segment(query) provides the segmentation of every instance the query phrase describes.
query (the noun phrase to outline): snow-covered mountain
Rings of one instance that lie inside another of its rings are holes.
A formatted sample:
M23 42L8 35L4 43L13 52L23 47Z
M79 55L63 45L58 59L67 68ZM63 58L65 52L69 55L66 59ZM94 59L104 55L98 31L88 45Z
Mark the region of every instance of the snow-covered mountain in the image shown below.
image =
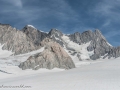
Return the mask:
M49 37L53 39L53 40L57 42L62 46L70 53L73 55L76 55L80 60L89 59L95 60L100 58L109 53L112 48L113 50L113 46L109 44L105 38L101 33L99 30L96 30L93 32L89 30L90 31L86 31L80 34L79 32L73 33L75 34L68 35L64 34L59 31L55 29L53 29L49 32L52 32L52 34L49 34Z
M70 61L60 61L63 59L58 59L61 57L65 59L63 60L67 60L66 57L63 57L63 54L54 53L54 50L59 50L55 48L63 48L59 51L63 50L63 52L67 52L66 56L70 56L75 64L81 61L88 60L96 60L101 58L103 59L108 58L108 59L112 58L116 58L120 56L120 48L118 47L114 47L107 42L107 41L100 31L97 28L94 32L90 30L86 31L82 33L76 32L73 34L65 34L60 31L56 29L51 29L49 33L44 32L36 29L34 26L30 25L26 25L22 30L18 30L7 24L0 24L0 36L1 52L4 52L4 58L1 53L0 58L8 59L12 58L12 60L16 60L19 64L17 64L18 66L21 62L23 63L20 67L22 68L26 66L29 67L36 67L38 66L50 69L54 67L58 67L59 68L65 66L63 67L72 68L68 66L72 64L68 62ZM53 43L54 45L53 41L61 45L59 46L61 47L50 46L48 44L42 45L41 46L41 42L45 40L46 38L50 39L50 43ZM18 58L19 55L22 54L24 58L24 54L28 53L32 53L30 52L36 52L33 54L29 54L26 59L26 56L23 61L22 60L20 61L21 58ZM47 54L40 54L44 52L48 53L45 51L51 52L54 57L53 57L54 59L46 58L47 56ZM42 48L47 48L41 52L37 52ZM44 62L40 59L38 59L42 57L44 57L45 61ZM54 48L52 49L46 49L49 47ZM58 62L59 62L59 65L54 65ZM55 60L57 57L58 61L57 62ZM51 61L46 63L46 60ZM36 65L36 61L39 61L39 65L38 62ZM33 58L30 60L29 56ZM27 62L27 66L26 64L25 62ZM33 62L35 62L34 64L33 66ZM14 57L18 56L17 57L17 58ZM71 60L70 57L69 60ZM54 66L49 66L52 65Z

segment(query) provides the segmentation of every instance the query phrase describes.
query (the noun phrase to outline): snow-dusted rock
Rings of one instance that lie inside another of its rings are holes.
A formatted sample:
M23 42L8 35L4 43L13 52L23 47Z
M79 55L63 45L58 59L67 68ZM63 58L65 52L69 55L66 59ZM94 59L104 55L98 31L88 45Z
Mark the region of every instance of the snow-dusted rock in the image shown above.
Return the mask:
M43 46L45 46L45 50L42 52L31 56L27 59L28 60L24 62L19 65L19 67L23 69L23 70L26 69L32 69L30 68L34 69L45 68L50 69L57 68L68 69L75 68L75 66L71 58L64 50L59 44L48 38L47 38L45 39L41 42L42 47Z
M60 31L56 29L51 29L49 33L48 34L48 38L50 38L57 42L58 43L62 46L64 46L64 44L61 38L63 35L64 34Z
M96 30L94 31L96 32L89 31L91 30L83 32L82 34L78 33L75 33L71 35L69 35L71 41L75 42L81 45L82 44L84 43L85 44L89 42L91 42L87 48L87 49L88 52L93 51L94 51L94 54L89 57L94 60L95 60L101 57L102 56L103 56L107 53L109 52L112 47L107 41L105 38L98 29Z
M116 58L120 57L120 45L119 47L115 47L111 48L109 52L107 52L109 53L105 55L104 58L108 57L108 59L112 58Z
M94 34L93 39L91 42L90 46L88 48L89 51L94 50L94 54L90 57L91 59L95 60L101 57L102 56L103 56L107 53L109 52L112 47L113 46L110 46L105 38L101 33L99 30L95 30Z
M30 25L26 25L21 31L26 34L35 45L39 46L41 41L45 38L47 37L47 33L43 32L40 31L35 28L33 27L35 26Z
M78 32L75 33L70 35L69 36L71 41L81 44L82 43L81 38L81 34Z

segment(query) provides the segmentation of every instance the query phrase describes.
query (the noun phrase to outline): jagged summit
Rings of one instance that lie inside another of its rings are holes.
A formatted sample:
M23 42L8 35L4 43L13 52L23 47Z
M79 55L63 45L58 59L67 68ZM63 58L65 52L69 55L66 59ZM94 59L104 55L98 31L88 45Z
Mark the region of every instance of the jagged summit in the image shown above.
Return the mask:
M34 28L30 25L29 27L28 25L24 27L21 31L27 35L35 45L39 46L40 42L46 37L47 37L47 34L43 32L40 32L42 31L35 29L37 28Z
M53 29L55 28L51 29L49 33L47 34L50 36L54 35L58 36L62 36L63 35L62 32L57 29Z
M51 29L49 33L48 32L48 37L52 39L57 42L62 46L64 45L61 37L63 36L63 33L60 31L56 29Z
M35 30L37 30L34 26L30 25L26 25L22 30L24 32L28 31L31 32Z
M102 34L100 30L96 29L94 33L96 34L94 35L96 35L100 38L102 38L106 40L104 36Z

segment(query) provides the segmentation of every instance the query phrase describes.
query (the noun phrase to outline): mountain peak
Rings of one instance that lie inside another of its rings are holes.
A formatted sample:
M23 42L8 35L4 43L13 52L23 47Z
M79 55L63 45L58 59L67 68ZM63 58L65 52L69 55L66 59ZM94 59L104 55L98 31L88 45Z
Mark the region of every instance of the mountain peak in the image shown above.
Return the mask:
M24 32L32 32L37 30L34 26L30 25L26 25L22 30Z
M97 30L96 28L95 33L97 33L101 34L101 32L98 28Z
M49 31L52 32L57 32L59 30L54 28L53 28Z
M59 35L62 36L63 35L62 32L57 29L54 29L54 28L50 30L49 35L51 35L55 34L56 36L56 33L59 37Z
M100 30L96 29L94 33L95 33L96 36L105 40L107 39L102 35L102 34Z

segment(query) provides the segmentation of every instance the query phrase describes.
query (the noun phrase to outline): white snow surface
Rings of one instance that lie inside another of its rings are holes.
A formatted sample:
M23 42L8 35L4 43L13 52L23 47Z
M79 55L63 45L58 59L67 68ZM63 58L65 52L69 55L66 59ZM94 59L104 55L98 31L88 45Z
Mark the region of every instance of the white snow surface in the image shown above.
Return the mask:
M52 35L51 38L53 37L57 40L62 41L54 35ZM57 32L58 36L60 35L58 34Z
M2 77L6 78L6 72L7 73L8 73L7 75L9 77L15 75L13 74L17 75L21 75L23 73L24 74L28 73L26 72L26 73L17 66L22 62L26 61L30 56L35 54L38 53L42 52L44 49L44 47L41 48L41 49L33 51L29 53L19 55L6 57L7 58L1 58L0 56L0 73L2 73L2 76L0 77L4 78ZM25 71L33 72L33 70L25 70ZM7 55L7 54L8 53L4 54ZM10 75L8 75L8 74L12 74Z
M81 66L74 69L62 71L61 69L61 72L56 72L60 70L55 69L55 70L44 73L40 73L43 72L45 72L45 70L40 70L31 72L31 70L29 73L29 70L21 71L18 69L19 74L25 74L23 75L15 75L14 73L12 77L7 77L7 74L5 73L0 73L1 78L0 81L0 86L4 85L5 86L20 86L21 84L25 86L31 86L31 88L1 88L1 90L20 90L18 89L25 90L120 90L120 58L116 59L110 60L99 60L98 59L99 63L97 63ZM2 77L6 75L6 78L2 78ZM13 70L12 72L16 72L17 68L15 71ZM27 72L27 74L24 73ZM13 74L8 74L11 75ZM9 70L11 71L11 69Z
M13 54L14 54L14 52L6 50L2 50L2 48L4 45L5 44L1 45L0 43L0 58L4 58L8 57Z
M38 31L48 34L50 32L45 32L41 30Z
M36 29L33 25L26 25L29 27L35 28Z
M42 52L44 49L44 47L42 47L42 48L28 53L24 54L22 54L14 56L14 55L4 58L0 57L0 70L1 68L1 67L10 66L16 66L20 64L22 62L26 61L30 56L35 54L38 53ZM5 53L6 56L8 53Z
M90 44L90 42L80 45L72 41L70 41L69 37L65 35L63 35L62 38L66 44L66 47L72 49L73 49L77 52L79 52L82 60L90 59L90 56L94 54L94 52L93 51L89 52L88 53L87 48Z

